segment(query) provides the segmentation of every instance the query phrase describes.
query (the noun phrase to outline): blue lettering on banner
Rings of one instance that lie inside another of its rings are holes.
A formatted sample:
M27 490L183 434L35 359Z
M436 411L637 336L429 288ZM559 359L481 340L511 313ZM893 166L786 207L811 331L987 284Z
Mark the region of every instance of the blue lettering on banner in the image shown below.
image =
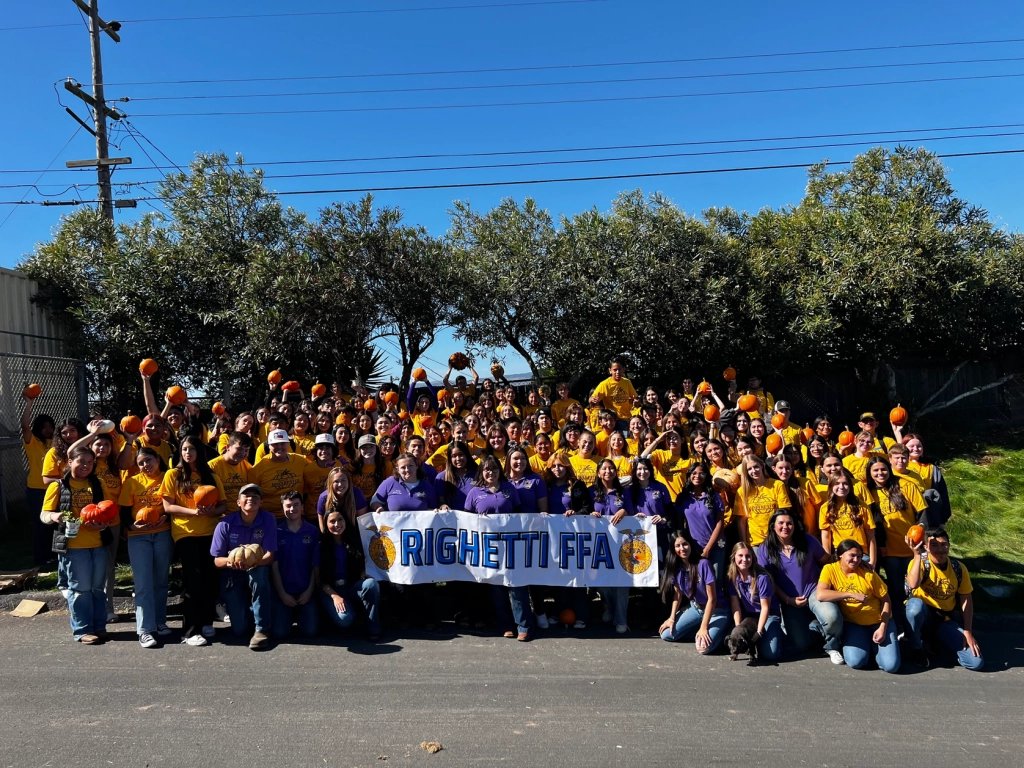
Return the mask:
M428 566L433 565L434 557L434 537L435 533L433 528L427 528L424 533L425 533L424 559L424 564Z
M592 535L588 532L579 532L577 535L577 569L582 570L586 567L585 562L585 557L592 553L591 548L587 545Z
M472 543L470 543L468 534L471 533L464 529L460 529L459 534L459 545L458 560L459 564L464 565L467 563L467 555L471 555L470 564L474 567L478 567L480 559L480 549L479 532L475 531L472 532Z
M457 555L455 541L457 534L456 530L451 528L446 528L439 531L436 538L436 560L439 565L450 565L455 563Z
M486 531L483 535L483 564L485 568L496 569L500 566L497 559L498 553L497 541L500 540L500 534Z
M549 563L550 541L550 533L546 532L541 532L540 539L539 562L539 567L544 569L548 568Z
M563 570L567 570L569 558L574 554L574 550L573 546L575 539L575 532L560 532L559 537L560 541L559 546L559 567Z
M598 532L595 538L595 547L593 563L593 568L598 569L602 564L608 569L613 571L615 570L610 543L608 539L608 534L603 532Z
M525 542L525 550L524 567L529 568L533 567L533 543L539 539L539 532L533 531L526 531L519 534L520 538Z
M516 568L515 551L515 542L523 537L520 532L505 532L500 534L500 538L505 544L505 568L512 569Z
M417 530L403 530L401 533L401 545L402 547L401 560L403 566L409 566L411 562L419 567L423 565L420 549L421 550L423 543L423 537L421 532Z

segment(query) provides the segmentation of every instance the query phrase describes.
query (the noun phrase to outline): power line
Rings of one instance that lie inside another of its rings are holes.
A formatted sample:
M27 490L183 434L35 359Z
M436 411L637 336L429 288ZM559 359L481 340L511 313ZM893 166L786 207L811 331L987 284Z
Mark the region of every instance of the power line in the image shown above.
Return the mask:
M751 95L762 94L823 91L828 90L936 83L1003 79L1024 77L1024 73L950 77L823 85L673 94L584 98L472 104L448 104L308 109L190 112L136 113L134 117L164 118L169 117L253 116L322 114L335 113L365 113L443 110L460 110L490 108L534 106L550 106L591 103L608 103L671 100L689 98Z
M44 171L40 173L39 178L36 179L36 183L38 183L46 171L53 163L57 161L81 130L81 126L78 126L67 141L54 156L49 163ZM17 208L15 205L0 224L0 230L6 224ZM30 192L27 189L18 204L23 203Z
M807 56L953 47L1023 43L1024 38L945 42L798 51L770 52L752 54L611 62L468 69L347 74L271 77L246 77L240 78L128 81L109 83L108 86L172 85L305 81L324 80L405 77L547 71L596 68L606 68L744 60L799 56Z
M331 16L412 13L457 10L486 10L504 8L586 4L610 1L608 0L537 0L533 2L509 2L486 4L431 6L419 8L392 8L357 10L251 14L150 18L128 19L120 20L120 24L159 23L169 22L285 18L318 17ZM67 23L0 28L0 31L18 31L44 29L65 28L77 25Z
M581 182L704 175L809 168L823 161L769 165L653 172L546 179L492 181L421 185L335 189L292 190L273 192L277 196L314 195L319 194L341 194L471 188ZM1024 154L1024 148L936 154L939 159ZM0 205L40 204L40 201L0 201ZM827 162L831 166L851 165L853 160ZM154 196L143 200L166 200L166 197ZM97 200L83 200L78 203L95 203Z
M119 101L131 102L238 99L261 98L283 98L410 93L446 92L596 85L605 85L763 76L886 69L909 67L924 67L949 65L1017 62L1024 61L1024 57L1003 57L1001 58L949 60L939 61L860 65L709 74L698 74L592 80L582 80L529 83L509 83L376 89L292 92L276 93L270 92L242 94L195 94L168 96L130 97L108 99L108 103Z

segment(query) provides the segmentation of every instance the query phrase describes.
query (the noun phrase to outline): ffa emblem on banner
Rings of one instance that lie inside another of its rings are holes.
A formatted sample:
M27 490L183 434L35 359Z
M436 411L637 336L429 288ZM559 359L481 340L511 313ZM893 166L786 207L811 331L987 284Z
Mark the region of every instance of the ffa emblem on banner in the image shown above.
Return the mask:
M642 574L652 565L653 557L650 547L643 541L644 533L643 529L636 530L624 530L620 531L627 537L620 547L618 554L619 561L624 570L632 575Z
M374 564L381 569L386 571L394 565L396 557L396 549L394 544L387 536L387 532L393 529L387 526L381 526L379 530L374 534L370 541L369 550L370 557Z

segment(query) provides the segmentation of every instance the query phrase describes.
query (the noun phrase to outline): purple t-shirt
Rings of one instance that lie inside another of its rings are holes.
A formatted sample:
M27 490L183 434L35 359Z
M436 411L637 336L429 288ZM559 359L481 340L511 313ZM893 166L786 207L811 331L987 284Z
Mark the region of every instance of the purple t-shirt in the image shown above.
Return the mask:
M750 580L739 582L740 589L737 589L737 581L729 581L729 595L738 597L740 602L741 614L744 618L748 615L759 616L761 611L760 600L764 598L770 598L770 614L775 615L779 612L778 602L774 594L774 590L771 579L767 574L763 573L757 576L757 587L758 595L756 600L752 600L750 594Z
M282 520L277 527L277 552L275 558L285 592L296 598L308 588L313 567L314 554L319 547L320 531L305 519L297 532L289 530L287 520Z
M465 511L480 514L501 514L519 512L521 506L518 492L512 484L507 481L503 481L497 491L492 491L484 486L473 486L466 495L464 507Z
M469 470L461 479L457 479L451 484L448 480L448 470L439 472L434 482L435 491L439 499L443 499L451 509L465 509L466 496L473 486L472 484L476 474Z
M702 608L708 604L707 585L717 584L713 569L709 561L701 558L697 567L697 584L695 588L693 601ZM683 563L675 578L675 583L684 596L688 596L689 584L689 569ZM716 585L716 610L728 609L728 604L721 586Z
M555 485L549 486L547 495L548 501L548 511L552 514L563 514L571 508L571 487L569 483L562 485Z
M722 517L724 508L721 498L717 493L705 494L698 498L688 493L679 495L676 503L678 511L685 517L691 534L702 548L707 546L714 528Z
M214 532L210 552L213 557L226 557L229 551L245 544L258 544L267 552L275 552L277 548L277 522L273 514L261 508L257 513L251 525L246 525L242 519L240 510L229 514L218 523Z
M382 504L385 510L392 511L421 511L438 509L438 498L434 487L426 480L420 480L411 489L401 481L390 476L381 483L371 501Z
M668 511L672 505L671 496L667 488L659 481L651 480L646 488L641 489L636 483L626 492L634 504L636 514L642 514L650 517L659 516L667 520L658 526L662 527L667 526Z
M792 598L800 596L809 597L817 588L818 581L822 568L818 561L826 554L822 546L815 537L806 536L807 550L803 565L799 566L796 550L787 558L783 552L779 552L780 567L776 567L770 563L765 542L759 545L756 551L758 563L772 575L778 591Z
M358 511L367 507L367 501L364 494L359 488L352 486L352 491L355 509ZM328 491L324 490L318 498L317 507L317 512L318 516L323 517L326 511L326 507L328 495Z
M596 497L596 489L591 487L591 496L594 506L594 510L603 516L612 516L618 513L620 510L625 509L627 515L631 515L635 514L635 510L632 500L630 491L626 490L622 491L613 491L606 494L604 500L598 501Z
M538 499L547 499L548 492L545 481L538 474L531 474L511 482L518 492L522 513L538 513Z

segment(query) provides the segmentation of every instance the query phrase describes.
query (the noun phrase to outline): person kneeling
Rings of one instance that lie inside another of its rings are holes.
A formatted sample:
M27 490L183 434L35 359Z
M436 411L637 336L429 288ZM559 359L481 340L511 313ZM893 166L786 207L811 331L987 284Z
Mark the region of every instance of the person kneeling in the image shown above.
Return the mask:
M722 643L729 621L729 610L725 595L717 584L712 565L701 557L701 550L692 539L688 538L685 532L680 530L671 535L672 548L665 560L665 571L661 588L663 602L672 594L672 606L670 616L660 625L659 632L663 640L674 641L694 639L697 650L702 654L711 653ZM684 599L690 604L680 613Z
M261 508L262 492L259 486L249 483L239 490L238 502L239 510L227 516L216 525L210 550L216 567L222 569L221 584L221 596L225 603L231 622L232 632L237 636L244 636L250 624L250 612L254 620L255 630L248 647L253 650L263 650L269 646L269 632L271 628L271 596L270 569L277 547L277 528L274 516ZM259 545L261 549L254 563L246 553L235 552L245 545Z
M367 628L370 641L375 642L380 639L379 601L380 597L379 584L365 573L365 560L358 530L349 527L341 510L331 509L324 516L325 531L321 534L320 545L315 555L314 566L317 570L317 578L321 593L321 601L328 615L337 626L344 628L351 626L355 620L355 602L360 600L367 615Z
M292 490L284 493L281 498L282 508L285 519L279 523L277 531L277 553L271 568L273 588L273 634L278 640L290 635L293 623L298 623L300 633L306 638L316 634L318 623L317 603L314 597L316 586L313 563L320 536L320 529L303 518L303 503L299 492Z
M922 542L913 544L908 537L906 541L914 551L915 555L908 568L906 584L910 596L906 604L911 664L928 667L928 658L923 645L924 638L937 639L956 654L959 664L969 670L981 670L985 664L981 650L973 635L973 589L969 573L961 563L949 556L949 536L943 527L928 529Z

